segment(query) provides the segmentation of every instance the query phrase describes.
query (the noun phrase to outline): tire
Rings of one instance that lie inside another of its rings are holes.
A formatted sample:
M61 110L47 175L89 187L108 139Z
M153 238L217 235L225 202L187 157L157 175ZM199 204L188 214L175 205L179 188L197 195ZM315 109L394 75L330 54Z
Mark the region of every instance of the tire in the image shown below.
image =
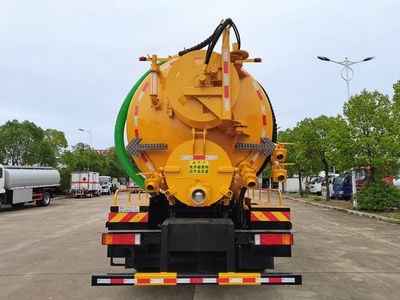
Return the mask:
M88 199L89 198L92 198L93 197L93 193L91 192L87 194Z
M15 208L20 208L24 206L26 204L23 202L21 203L15 203L10 205Z
M49 205L51 201L51 197L50 193L46 192L44 193L43 194L43 200L36 201L36 205L40 207L48 206Z

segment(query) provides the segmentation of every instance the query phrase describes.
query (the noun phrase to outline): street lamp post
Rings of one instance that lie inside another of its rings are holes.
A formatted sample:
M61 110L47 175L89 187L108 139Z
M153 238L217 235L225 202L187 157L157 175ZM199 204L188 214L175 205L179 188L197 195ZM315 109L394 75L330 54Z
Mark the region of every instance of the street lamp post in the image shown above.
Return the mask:
M343 68L341 72L341 75L342 79L346 81L348 98L350 98L350 82L353 78L354 76L354 72L352 68L350 66L355 64L372 60L375 57L368 57L362 60L358 61L349 61L347 57L346 57L344 61L335 61L323 56L318 56L317 58L323 61L335 63L343 66Z
M89 145L88 160L88 171L87 169L88 173L90 169L90 152L92 137L92 131L91 129L87 130L80 128L77 130L88 133L89 135L89 143L88 147Z
M348 100L350 97L350 82L353 78L354 76L354 72L352 68L349 66L351 66L358 63L370 61L371 60L375 58L373 57L369 57L362 59L364 60L356 61L349 61L347 57L346 57L344 61L334 61L326 57L320 56L316 57L323 61L335 63L340 65L344 67L341 71L341 75L342 79L346 81L347 87ZM352 175L352 186L353 194L357 193L356 192L356 188L355 173L353 170ZM357 207L357 202L354 202L353 206Z

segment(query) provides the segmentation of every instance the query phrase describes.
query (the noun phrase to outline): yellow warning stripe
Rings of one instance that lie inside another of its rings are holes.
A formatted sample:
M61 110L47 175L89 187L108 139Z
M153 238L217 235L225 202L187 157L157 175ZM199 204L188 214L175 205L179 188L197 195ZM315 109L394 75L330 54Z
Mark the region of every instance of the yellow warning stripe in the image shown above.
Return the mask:
M129 213L118 213L109 221L112 222L119 222Z
M285 215L280 212L273 212L273 215L277 218L278 218L279 221L284 221L286 222L290 220L285 216Z
M259 221L264 222L268 221L275 222L288 222L291 220L281 212L277 211L251 211L251 221Z
M142 212L134 213L128 212L130 213L110 213L109 220L110 223L129 222L135 223L138 222L147 222L148 214L147 212Z
M258 211L252 211L251 213L260 221L270 221L267 217L267 216L262 213L264 212Z
M140 222L143 218L147 216L147 213L138 213L128 222Z

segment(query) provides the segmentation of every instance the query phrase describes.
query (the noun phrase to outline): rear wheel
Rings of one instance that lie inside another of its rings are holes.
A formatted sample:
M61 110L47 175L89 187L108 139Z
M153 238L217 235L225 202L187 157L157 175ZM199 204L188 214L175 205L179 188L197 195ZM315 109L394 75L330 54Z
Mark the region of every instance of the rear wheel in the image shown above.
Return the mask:
M89 198L92 198L93 197L93 193L91 192L87 194L88 199Z
M36 205L40 207L47 206L50 204L51 198L50 193L46 192L44 193L43 194L43 200L36 201Z

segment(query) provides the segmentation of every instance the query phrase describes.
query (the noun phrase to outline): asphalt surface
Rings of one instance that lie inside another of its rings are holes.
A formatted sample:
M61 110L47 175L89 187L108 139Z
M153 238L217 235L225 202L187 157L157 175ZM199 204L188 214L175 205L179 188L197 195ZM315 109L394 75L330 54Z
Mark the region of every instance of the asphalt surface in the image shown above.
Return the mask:
M103 196L99 198L85 199L66 199L53 201L50 206L42 208L30 205L21 209L4 208L0 209L0 299L156 299L307 299L400 299L400 225L393 224L288 200L283 202L292 208L292 219L296 232L292 258L275 259L276 272L299 272L303 274L303 286L227 286L117 287L94 287L90 285L91 274L109 272L126 272L122 267L110 267L106 255L106 248L100 244L100 232L103 230L108 208L112 201L110 196Z

